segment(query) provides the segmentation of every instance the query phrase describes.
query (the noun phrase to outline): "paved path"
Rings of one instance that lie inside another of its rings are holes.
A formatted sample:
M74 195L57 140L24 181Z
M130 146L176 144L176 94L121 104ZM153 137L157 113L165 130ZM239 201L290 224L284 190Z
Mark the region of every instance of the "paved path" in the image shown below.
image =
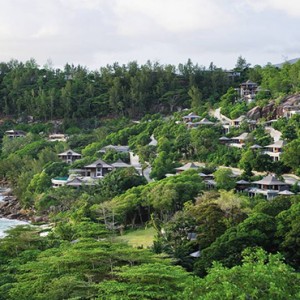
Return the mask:
M146 179L148 183L154 181L154 180L150 178L150 174L152 169L150 165L148 165L148 167L143 170L143 175Z
M285 181L285 182L291 185L293 185L297 182L300 187L300 178L297 176L293 174L283 174L282 178L283 177Z
M273 129L275 128L270 127L266 127L265 130L270 134L274 141L275 142L280 140L281 138L282 133L280 131Z
M227 117L224 115L222 115L220 111L221 111L221 108L217 108L219 109L213 110L210 111L210 115L216 118L223 123L226 123L231 122L231 119Z

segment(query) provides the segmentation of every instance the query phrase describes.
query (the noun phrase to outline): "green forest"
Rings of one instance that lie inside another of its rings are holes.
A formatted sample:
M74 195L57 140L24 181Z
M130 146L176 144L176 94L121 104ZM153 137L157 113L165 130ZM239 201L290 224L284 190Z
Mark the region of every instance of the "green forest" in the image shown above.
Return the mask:
M17 198L19 217L31 220L30 224L11 228L0 241L0 299L36 300L85 299L267 299L300 299L300 186L298 181L300 174L300 114L287 117L275 115L291 96L300 100L300 61L294 64L285 64L280 68L270 65L252 67L243 57L239 57L233 70L227 71L211 63L208 69L189 60L177 66L148 62L144 66L132 61L126 65L114 64L92 71L82 66L66 65L62 70L46 65L40 68L33 58L25 63L14 60L0 63L0 134L1 140L0 181L11 189L11 196ZM114 149L100 150L109 145L126 146L139 157L140 167L113 168L109 173L90 184L83 184L76 188L70 186L52 187L52 178L65 178L99 160L112 164L119 161L130 163L131 157L128 152L119 152ZM238 182L258 182L270 173L283 182L287 177L295 179L290 185L290 195L280 194L269 199L259 194L252 195L238 188ZM255 108L268 112L258 117L255 124L246 121L224 133L224 125L213 114L218 108L226 118L237 119ZM278 161L259 149L274 143L268 126L271 121L272 130L280 132L284 147ZM257 83L260 88L252 102L242 101L236 90L247 80ZM245 132L249 135L242 147L231 147L221 142L222 137L233 140ZM70 164L62 160L58 155L70 148L82 156ZM191 113L211 121L193 128L196 122L187 123L183 119ZM48 135L60 132L68 137L66 141L49 141ZM12 130L25 132L24 137L11 138L6 134ZM198 163L188 170L179 171L181 166L193 162ZM130 242L129 237L143 236L134 246ZM211 186L200 174L214 178Z

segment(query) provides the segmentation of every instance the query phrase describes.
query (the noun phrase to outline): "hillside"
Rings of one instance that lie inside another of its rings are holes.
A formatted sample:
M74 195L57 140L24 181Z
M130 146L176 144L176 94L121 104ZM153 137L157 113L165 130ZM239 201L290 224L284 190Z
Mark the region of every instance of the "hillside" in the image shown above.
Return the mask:
M9 206L16 215L29 218L35 226L24 226L11 229L6 237L0 240L0 300L21 299L232 299L237 297L267 299L297 299L300 293L299 286L300 247L299 243L300 191L300 118L299 99L300 83L295 75L300 69L299 62L279 69L270 66L239 69L241 75L232 79L225 71L213 66L208 71L190 62L177 67L150 64L139 66L133 62L125 66L114 65L91 73L82 67L66 66L64 70L43 70L32 63L2 64L0 87L3 120L0 125L1 137L0 180L10 186L13 196L6 199L1 206L1 212L6 213Z

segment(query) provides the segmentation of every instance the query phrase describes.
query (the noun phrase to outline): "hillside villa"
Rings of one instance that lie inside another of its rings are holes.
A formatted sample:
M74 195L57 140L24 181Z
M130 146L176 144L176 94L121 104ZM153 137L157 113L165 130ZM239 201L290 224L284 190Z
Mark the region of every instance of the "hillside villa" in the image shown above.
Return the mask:
M70 164L79 159L81 159L81 154L77 153L70 149L66 151L58 154L58 157L63 161L69 164Z
M200 119L200 116L197 115L192 112L191 113L185 116L183 116L183 121L188 122L192 122L198 119Z
M268 175L261 179L262 180L251 182L256 186L252 187L251 187L247 190L250 196L254 196L258 194L260 194L264 196L269 200L281 194L284 194L288 193L284 191L289 191L289 186L288 184L277 179L274 175Z
M60 141L64 142L67 141L68 137L67 135L63 134L50 134L48 137L48 141Z
M25 137L26 135L26 133L24 131L20 130L7 130L9 131L5 131L5 135L9 138L11 139L16 138Z
M285 141L281 140L279 140L271 144L264 147L267 149L267 150L263 152L271 157L272 157L273 161L279 161L283 150L284 144L285 146Z

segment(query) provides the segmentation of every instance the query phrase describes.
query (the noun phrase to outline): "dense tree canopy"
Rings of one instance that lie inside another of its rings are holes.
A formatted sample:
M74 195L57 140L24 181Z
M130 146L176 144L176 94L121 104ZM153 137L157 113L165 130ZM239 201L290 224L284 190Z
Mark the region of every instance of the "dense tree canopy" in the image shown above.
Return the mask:
M240 116L255 106L264 107L272 96L276 107L286 94L299 92L299 62L293 65L285 64L282 68L251 66L243 57L239 57L234 71L225 71L211 64L208 69L188 61L178 67L148 62L142 66L133 61L125 65L113 64L92 72L81 66L66 65L63 70L39 67L34 60L23 63L16 61L0 64L0 136L2 137L0 163L0 179L11 187L20 204L20 214L30 216L34 222L47 221L50 228L28 226L13 228L0 242L0 299L236 299L296 299L300 297L298 285L299 255L299 196L280 196L268 201L258 196L251 198L241 189L235 192L236 182L241 179L256 181L262 177L253 171L274 172L279 175L288 172L299 173L299 116L277 120L273 126L282 133L282 138L286 141L280 161L275 162L262 150L250 148L257 143L263 147L273 143L270 133L260 124L254 130L246 121L238 128L231 127L227 137L233 137L249 131L249 138L243 147L237 148L229 146L219 141L225 130L213 116L217 107L221 107L221 112L232 119ZM99 159L112 163L120 159L129 163L133 153L139 155L143 177L132 167L112 171L103 178L77 188L66 186L55 189L50 186L53 177L84 176L84 167ZM119 241L144 226L152 226L156 236L146 237L154 243L149 249L134 248ZM262 88L254 102L248 103L239 99L236 88L247 79L257 82ZM70 164L61 161L57 154L72 148L83 157ZM214 125L186 123L182 118L191 112L213 121ZM69 135L65 142L50 142L47 135L53 132L62 132ZM8 129L25 130L26 137L11 139L4 135ZM102 149L109 145L128 145L132 154ZM177 167L193 161L192 169L176 175ZM231 169L223 166L242 168L242 175L233 174ZM291 190L300 191L296 182ZM215 182L211 181L213 172Z

